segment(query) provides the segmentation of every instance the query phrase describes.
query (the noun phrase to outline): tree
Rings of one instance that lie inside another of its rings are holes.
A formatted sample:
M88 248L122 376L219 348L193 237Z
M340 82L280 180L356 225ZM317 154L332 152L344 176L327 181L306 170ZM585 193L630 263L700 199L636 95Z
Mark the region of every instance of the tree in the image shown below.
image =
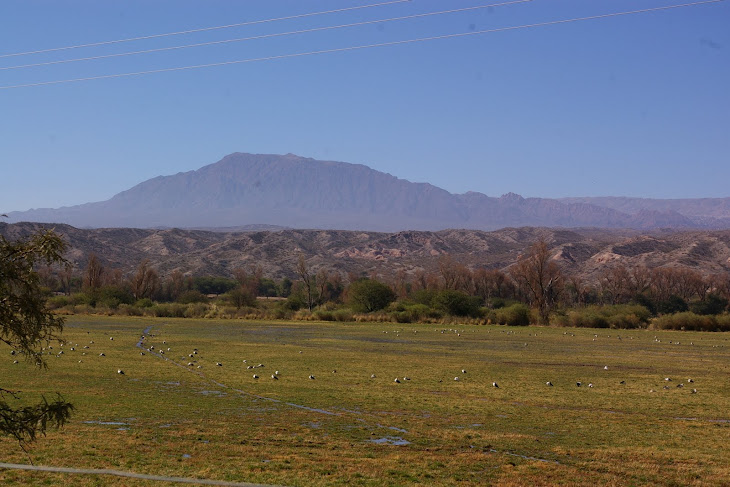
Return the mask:
M36 267L40 264L66 263L63 257L65 245L62 239L51 231L38 233L25 240L10 242L0 235L0 341L11 347L13 351L42 368L47 366L42 354L43 345L58 339L63 328L63 318L53 315L47 308ZM59 395L54 401L48 401L44 396L37 405L17 407L6 402L7 396L19 401L19 394L0 387L0 434L8 435L17 440L23 450L27 442L35 440L38 434L44 434L49 426L59 427L65 425L74 407Z
M303 283L306 303L310 312L312 311L315 299L314 294L316 290L316 277L312 274L310 272L306 263L304 256L300 253L297 264L296 271Z
M94 253L90 253L89 258L84 277L84 287L90 291L93 292L102 286L103 284L102 280L105 274L105 270L98 257Z
M357 312L370 312L377 311L384 308L394 301L396 296L393 290L385 284L376 280L370 279L360 279L350 284L347 293L349 303L352 309Z
M562 273L558 266L551 258L547 243L542 239L530 247L527 253L520 256L510 272L520 288L527 295L534 307L538 309L541 324L548 324L550 311L556 302L562 290Z
M130 281L131 288L135 299L139 300L145 298L151 298L157 291L159 287L159 277L156 271L152 268L148 259L145 259L139 266L136 272Z

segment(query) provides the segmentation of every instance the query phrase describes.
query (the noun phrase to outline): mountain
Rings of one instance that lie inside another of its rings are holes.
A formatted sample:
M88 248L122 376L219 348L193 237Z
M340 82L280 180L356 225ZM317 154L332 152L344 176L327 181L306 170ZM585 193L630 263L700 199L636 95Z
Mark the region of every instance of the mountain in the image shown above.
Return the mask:
M589 281L595 281L607 263L652 267L687 267L707 275L730 272L730 231L665 231L643 232L627 230L592 229L507 228L490 232L476 230L404 231L391 233L333 230L287 230L246 232L220 232L174 229L80 229L66 225L46 225L34 223L9 224L0 222L0 235L11 240L28 236L42 228L51 228L64 237L69 246L67 257L77 270L84 269L92 252L99 256L105 266L120 270L125 275L131 275L145 258L165 277L175 270L197 276L207 275L232 276L235 269L260 266L265 276L296 278L296 267L299 256L303 254L313 271L324 269L346 275L377 275L392 280L401 272L411 277L420 270L438 272L439 259L447 254L455 261L472 268L506 269L534 242L541 238L548 242L555 259L567 270Z
M659 204L648 207L634 204L629 211L614 207L602 199L564 200L524 197L511 193L495 198L479 193L453 194L428 183L415 183L357 164L316 160L293 155L273 155L234 153L217 162L192 171L147 180L105 201L55 209L38 209L8 214L10 222L28 221L66 223L77 227L192 228L245 228L255 224L277 227L382 231L417 230L440 230L450 228L490 230L511 226L585 227L650 229L657 228L721 228L730 226L730 211L712 213L697 211L690 215Z

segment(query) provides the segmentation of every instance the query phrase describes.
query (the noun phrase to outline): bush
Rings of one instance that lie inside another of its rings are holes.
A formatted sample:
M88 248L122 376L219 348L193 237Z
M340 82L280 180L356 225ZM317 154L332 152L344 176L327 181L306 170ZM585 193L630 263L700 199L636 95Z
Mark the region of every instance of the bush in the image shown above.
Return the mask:
M142 298L144 299L137 300L135 304L133 305L139 308L149 308L153 306L154 306L154 302L149 298Z
M196 290L189 290L184 292L177 298L176 302L181 304L198 303L204 303L208 302L208 298L200 292Z
M126 304L120 304L117 310L116 309L117 314L124 316L143 316L143 310L139 307Z
M526 305L519 303L510 306L490 311L487 318L493 323L502 325L515 326L526 326L530 324L530 310Z
M48 308L52 310L55 310L72 304L72 299L68 296L54 296L46 300Z
M675 295L671 295L665 300L657 302L657 312L661 314L669 314L685 312L689 310L687 303L680 297Z
M694 302L689 305L690 311L696 314L703 315L716 315L722 313L728 307L728 300L715 294L708 294L704 300Z
M653 323L653 327L658 329L673 330L708 331L730 331L730 315L725 314L716 316L710 315L699 315L692 312L683 312L670 315L664 315L655 319Z
M188 307L179 303L165 303L163 304L158 304L150 308L154 316L159 317L176 317L180 318L185 317L185 313Z
M589 306L581 309L571 310L564 316L557 318L556 323L561 326L596 328L613 328L628 329L641 328L647 324L650 316L649 310L643 306L637 305L611 305L609 306Z

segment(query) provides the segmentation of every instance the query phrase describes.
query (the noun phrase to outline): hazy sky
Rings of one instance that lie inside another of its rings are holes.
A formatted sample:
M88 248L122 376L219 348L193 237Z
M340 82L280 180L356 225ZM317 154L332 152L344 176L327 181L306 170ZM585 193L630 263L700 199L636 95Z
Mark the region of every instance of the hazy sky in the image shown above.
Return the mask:
M546 197L614 195L672 198L730 196L730 1L670 10L397 45L179 71L19 88L7 86L242 60L493 29L683 3L669 0L535 0L506 6L331 30L151 53L14 69L0 69L0 212L42 207L58 207L102 200L151 177L192 170L214 162L231 152L280 153L363 164L411 181L429 182L453 192L478 191L495 197L507 192ZM385 0L3 0L0 4L0 68L263 35L497 3L471 0L412 0L377 7L106 45L16 56L10 54L232 24L377 3Z

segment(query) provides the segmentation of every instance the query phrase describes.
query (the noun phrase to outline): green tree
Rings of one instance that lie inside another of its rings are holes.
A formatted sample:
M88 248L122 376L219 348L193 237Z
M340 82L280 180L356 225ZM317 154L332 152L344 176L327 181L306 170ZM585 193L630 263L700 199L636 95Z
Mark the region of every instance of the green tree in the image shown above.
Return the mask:
M396 296L393 290L385 284L373 279L361 279L352 283L349 287L347 292L349 305L355 312L370 312L377 311L384 308L394 301Z
M448 289L444 289L436 293L433 298L431 303L434 308L438 310L453 316L462 316L477 317L480 313L481 298L475 296L471 296L461 291Z
M21 355L42 369L47 366L42 354L43 345L59 339L63 327L63 319L52 314L46 307L46 302L40 286L40 280L35 268L43 262L47 265L66 262L63 257L65 245L62 239L51 231L39 232L27 239L10 242L0 235L0 341L11 347L12 353ZM18 393L0 388L0 433L17 439L22 449L27 442L35 440L38 434L45 434L48 427L65 425L74 407L59 395L52 402L43 397L37 405L21 406L12 403L21 400Z

